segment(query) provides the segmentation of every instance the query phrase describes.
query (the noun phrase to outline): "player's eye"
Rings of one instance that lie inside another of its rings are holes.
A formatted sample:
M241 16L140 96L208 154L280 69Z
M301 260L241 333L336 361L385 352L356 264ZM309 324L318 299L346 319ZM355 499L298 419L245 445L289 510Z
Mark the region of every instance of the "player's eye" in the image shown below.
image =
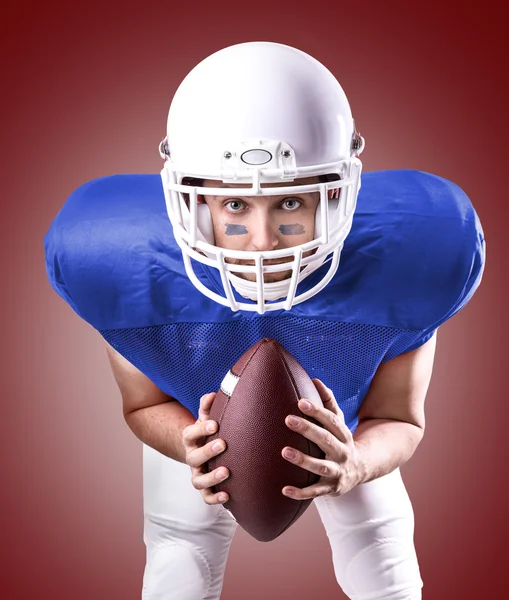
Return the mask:
M298 209L302 204L302 201L297 198L287 198L282 202L281 206L286 210L291 211Z
M224 205L226 209L230 212L235 213L241 212L241 210L245 207L245 203L242 201L238 199L232 199L227 201Z

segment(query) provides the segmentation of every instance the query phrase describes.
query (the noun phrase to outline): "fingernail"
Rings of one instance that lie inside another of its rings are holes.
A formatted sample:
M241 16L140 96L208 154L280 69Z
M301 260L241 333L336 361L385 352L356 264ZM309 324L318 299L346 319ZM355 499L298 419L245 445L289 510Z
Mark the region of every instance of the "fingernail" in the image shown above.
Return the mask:
M216 473L215 478L218 479L218 480L223 478L225 474L223 471L220 471Z
M284 452L284 456L289 459L293 461L296 457L296 455L294 451L290 449L286 449Z
M294 494L292 490L285 489L284 488L283 493L288 496L293 496Z
M220 495L218 498L221 503L226 501L227 499L228 498L224 495Z
M206 427L206 431L210 433L213 433L215 430L215 424L213 423L207 423Z
M223 444L221 442L217 441L213 444L212 449L214 451L218 451L222 449L223 448Z
M304 410L311 410L312 406L310 402L306 400L301 400L300 403L300 407Z
M300 419L296 418L297 417L290 416L288 419L288 423L292 426L296 427L297 426L300 424Z

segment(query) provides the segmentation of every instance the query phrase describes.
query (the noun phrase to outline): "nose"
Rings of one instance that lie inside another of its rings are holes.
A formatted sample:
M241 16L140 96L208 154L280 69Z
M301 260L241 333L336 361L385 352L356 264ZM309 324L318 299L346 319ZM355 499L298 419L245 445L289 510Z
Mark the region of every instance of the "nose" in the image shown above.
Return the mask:
M277 246L279 241L275 229L274 223L271 222L270 215L264 211L257 214L253 224L251 226L251 241L254 251L269 251L275 249Z

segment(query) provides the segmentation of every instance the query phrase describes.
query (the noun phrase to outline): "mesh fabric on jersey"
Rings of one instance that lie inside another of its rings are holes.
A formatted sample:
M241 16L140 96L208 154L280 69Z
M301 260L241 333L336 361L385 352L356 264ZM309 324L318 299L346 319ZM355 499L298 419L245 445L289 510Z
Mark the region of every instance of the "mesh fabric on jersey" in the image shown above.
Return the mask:
M180 323L132 329L102 330L101 334L113 347L141 370L163 391L182 402L197 416L200 398L203 394L218 390L224 375L245 351L262 338L274 338L298 359L311 378L317 377L333 390L345 417L346 424L353 430L357 424L358 408L380 363L396 356L421 336L421 331L404 331L387 327L331 322L290 317L261 317L256 319L238 320L233 323Z

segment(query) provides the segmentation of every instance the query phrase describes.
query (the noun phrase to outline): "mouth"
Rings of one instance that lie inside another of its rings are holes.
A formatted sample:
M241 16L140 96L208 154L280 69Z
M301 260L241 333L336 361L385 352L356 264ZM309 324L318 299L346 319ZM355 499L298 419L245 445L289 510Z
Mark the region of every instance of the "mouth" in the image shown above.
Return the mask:
M286 263L293 262L293 257L286 257L288 258L276 259L264 259L262 262L263 266L266 266ZM250 259L246 260L226 258L225 261L231 264L236 264L246 266L255 266L255 261Z

